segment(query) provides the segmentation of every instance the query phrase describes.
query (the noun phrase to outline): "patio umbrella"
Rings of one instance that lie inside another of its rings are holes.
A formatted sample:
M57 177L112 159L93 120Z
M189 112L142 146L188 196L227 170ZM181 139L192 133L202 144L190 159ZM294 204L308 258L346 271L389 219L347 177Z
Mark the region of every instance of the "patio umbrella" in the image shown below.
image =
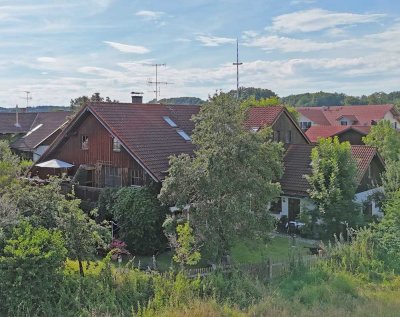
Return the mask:
M38 167L46 168L61 169L65 169L75 166L73 165L68 163L60 160L54 159L51 160L37 164L35 165Z

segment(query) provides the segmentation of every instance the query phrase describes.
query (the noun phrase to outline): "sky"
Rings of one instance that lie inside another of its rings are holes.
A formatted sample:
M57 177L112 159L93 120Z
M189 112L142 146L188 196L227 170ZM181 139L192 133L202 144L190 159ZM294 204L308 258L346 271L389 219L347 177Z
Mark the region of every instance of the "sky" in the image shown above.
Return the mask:
M24 91L30 91L29 105L69 105L70 99L96 92L122 102L130 102L130 91L143 92L145 101L155 98L154 87L147 82L155 80L155 64L160 63L157 80L170 83L160 85L160 97L192 96L204 99L218 91L228 91L236 88L236 68L232 64L236 59L236 38L239 42L240 68L240 86L272 89L280 96L307 92L328 91L359 95L380 91L390 92L400 89L400 0L170 0L166 1L154 0L30 0L0 0L0 107L26 106Z

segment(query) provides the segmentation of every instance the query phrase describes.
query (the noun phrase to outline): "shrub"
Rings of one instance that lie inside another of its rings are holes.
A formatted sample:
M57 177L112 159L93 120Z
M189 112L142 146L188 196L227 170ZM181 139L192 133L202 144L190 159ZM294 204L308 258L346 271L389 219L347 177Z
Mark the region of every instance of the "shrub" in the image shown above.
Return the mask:
M3 254L0 258L0 278L1 282L0 295L0 309L1 315L11 316L28 315L32 316L39 315L51 315L50 312L57 301L59 290L62 285L62 281L61 268L67 252L61 232L56 230L51 231L42 227L35 228L27 222L23 220L14 230L11 238L7 242Z
M143 254L153 254L165 245L166 240L162 230L162 224L167 212L166 208L161 206L153 189L146 187L140 188L122 188L118 191L116 201L113 209L115 219L120 229L118 233L119 237L127 243L127 247L132 253Z

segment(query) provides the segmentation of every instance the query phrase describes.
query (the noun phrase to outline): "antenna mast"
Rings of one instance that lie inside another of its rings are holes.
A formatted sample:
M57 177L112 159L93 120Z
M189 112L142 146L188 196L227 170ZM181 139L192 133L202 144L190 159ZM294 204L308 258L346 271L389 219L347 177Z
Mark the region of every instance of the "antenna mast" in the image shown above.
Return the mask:
M154 83L155 87L155 90L152 92L155 92L155 99L156 103L158 101L158 97L160 94L160 90L159 85L162 84L167 85L173 83L162 81L158 81L158 67L163 66L165 67L167 65L164 63L160 64L160 63L150 65L155 67L155 81L148 80L148 84L153 85Z
M26 106L28 109L29 104L29 100L32 100L32 97L30 95L30 91L23 91L26 95L26 97L21 97L21 98L26 100Z
M237 41L237 57L236 62L232 64L236 66L236 72L237 90L236 96L239 101L239 66L243 64L242 62L239 62L239 55L238 42L238 38Z

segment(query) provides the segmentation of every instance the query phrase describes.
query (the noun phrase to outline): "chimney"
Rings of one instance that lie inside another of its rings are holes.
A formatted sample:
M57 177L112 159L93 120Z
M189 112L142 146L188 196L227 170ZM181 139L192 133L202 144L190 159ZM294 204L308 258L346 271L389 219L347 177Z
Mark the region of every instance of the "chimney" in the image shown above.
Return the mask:
M143 93L141 92L131 92L132 105L133 104L142 104L143 102Z
M16 105L16 118L15 127L19 127L17 128L21 127L20 123L19 122L19 116L18 105Z

